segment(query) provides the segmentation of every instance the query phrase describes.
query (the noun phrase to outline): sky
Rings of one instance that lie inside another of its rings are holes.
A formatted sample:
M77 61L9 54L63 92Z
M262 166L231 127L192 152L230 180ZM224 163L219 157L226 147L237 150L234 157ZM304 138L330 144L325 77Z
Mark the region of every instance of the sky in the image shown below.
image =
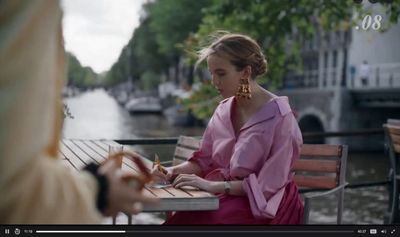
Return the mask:
M63 23L63 31L66 51L73 53L76 56L83 66L90 66L95 72L100 73L109 70L113 63L116 62L122 49L128 42L132 35L134 30L139 24L140 13L142 4L147 0L62 0L61 4L64 12Z

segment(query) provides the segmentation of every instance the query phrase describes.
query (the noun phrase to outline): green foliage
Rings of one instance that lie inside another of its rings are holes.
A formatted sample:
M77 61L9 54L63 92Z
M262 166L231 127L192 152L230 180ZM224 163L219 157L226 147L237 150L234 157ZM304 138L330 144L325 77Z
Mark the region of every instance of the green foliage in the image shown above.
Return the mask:
M159 78L162 73L168 74L169 68L177 65L179 59L183 54L181 45L191 32L196 32L203 16L200 9L210 4L211 0L191 1L193 0L164 0L162 1L150 1L143 5L143 10L141 20L141 24L135 30L131 39L128 44L122 52L118 60L112 67L106 75L105 84L111 86L125 81L131 77L136 87L141 86L152 86L154 90L157 85L152 82L143 82L144 78L152 78L156 74ZM148 75L151 71L151 76ZM147 75L142 74L147 73Z
M256 0L243 0L239 1L225 0L214 0L212 5L204 10L205 14L198 31L187 38L185 42L186 51L190 52L187 56L193 64L196 58L193 52L198 50L202 47L207 46L213 38L211 35L220 30L246 34L254 38L261 46L264 50L268 64L268 71L266 75L258 79L258 82L271 90L279 88L282 82L283 75L286 70L300 70L302 66L300 50L302 43L307 39L321 26L324 31L347 30L355 24L359 24L360 18L353 18L354 10L361 16L365 15L366 10L362 8L362 4L356 4L352 1L345 0L331 1L297 0L270 0L266 1ZM391 21L396 23L399 17L400 7L399 0L395 0L390 4L384 4ZM189 101L195 104L203 100L202 96L197 95ZM190 107L190 102L185 104ZM207 116L211 116L211 111ZM287 36L291 36L290 40Z
M67 60L66 59L67 65L67 85L83 88L95 86L98 86L97 75L90 67L83 67L75 56L71 53L67 52L66 54Z
M186 51L185 60L191 67L196 60L194 52L204 46L208 45L211 39L209 35L219 30L242 33L246 34L257 40L264 50L268 63L268 72L264 77L258 78L258 82L272 90L279 88L285 71L290 70L302 70L300 50L304 42L321 26L325 31L334 30L346 30L360 23L360 18L353 18L354 10L361 16L370 9L363 9L361 4L357 4L350 0L325 1L303 0L270 0L266 1L258 0L155 0L144 3L140 26L134 32L132 38L121 54L118 60L109 71L105 77L106 84L111 85L125 81L131 77L136 85L141 85L147 90L157 86L156 82L161 74L169 75L168 71L171 67L175 67ZM187 110L191 110L197 118L205 118L211 115L217 103L215 97L217 93L210 84L206 84L189 99L182 101ZM390 3L385 3L384 7L392 22L397 22L400 14L400 0L394 0Z
M198 1L188 0L163 0L161 1L156 1L153 5L149 7L149 13L151 17L150 25L151 29L155 34L156 40L159 46L160 53L164 54L169 60L174 60L181 55L181 52L177 46L183 42L188 37L189 33L198 31L198 26L203 17L202 8L209 6L211 0L202 0Z
M203 45L207 45L209 40L208 36L218 30L222 30L246 34L257 40L264 50L268 64L268 75L258 79L260 83L269 85L270 89L279 87L286 67L295 67L300 64L299 46L298 42L301 38L305 39L315 32L319 24L323 24L326 29L333 29L339 26L339 23L344 20L350 20L352 15L351 8L352 1L315 1L303 0L299 1L281 0L258 1L248 0L237 1L223 0L218 0L209 8L205 10L206 14L200 27L198 32L194 35L195 40L191 39L191 43L187 43L186 48L199 47ZM288 35L293 35L294 39L291 42L287 40Z
M142 87L144 91L149 91L156 88L160 82L160 78L158 74L152 71L145 71L142 75L140 79Z
M116 63L113 64L110 70L106 73L105 78L103 82L103 85L107 87L116 85L116 84L124 82L128 80L129 76L129 55L130 51L127 45L126 47L124 47Z
M210 118L213 113L219 102L222 98L218 94L214 87L208 82L203 82L198 90L194 91L190 98L181 100L181 103L186 111L191 111L194 116L198 119L205 119Z

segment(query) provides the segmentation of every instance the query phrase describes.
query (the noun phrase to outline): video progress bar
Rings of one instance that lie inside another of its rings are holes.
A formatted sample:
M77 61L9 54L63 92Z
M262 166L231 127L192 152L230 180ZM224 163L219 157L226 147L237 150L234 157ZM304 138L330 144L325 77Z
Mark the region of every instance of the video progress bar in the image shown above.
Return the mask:
M90 234L94 233L98 234L105 233L119 234L132 233L223 233L276 233L303 233L315 234L319 233L332 234L340 233L345 234L355 234L356 232L352 230L36 230L35 232L39 234L57 234L61 233L86 234Z
M39 233L126 233L126 231L124 230L37 230L34 232Z
M236 233L240 232L245 233L355 233L355 231L349 230L334 230L330 231L326 230L295 230L291 231L287 230L259 230L261 231L255 230L249 230L245 231L235 230L236 231L230 230L192 230L177 230L175 231L161 230L108 230L36 230L36 233L156 233L154 232L172 233L219 233L217 232L224 233Z

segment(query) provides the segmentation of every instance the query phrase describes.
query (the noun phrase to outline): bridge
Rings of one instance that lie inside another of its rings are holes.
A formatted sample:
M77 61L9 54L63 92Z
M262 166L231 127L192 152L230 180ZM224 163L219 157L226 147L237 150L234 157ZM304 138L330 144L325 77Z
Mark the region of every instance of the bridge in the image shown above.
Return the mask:
M400 63L392 64L371 65L371 74L366 84L362 85L361 80L342 70L328 68L326 71L330 72L331 76L326 79L325 73L305 72L299 75L286 75L283 88L277 94L288 96L292 107L295 110L299 124L303 132L348 132L381 128L388 118L400 118ZM383 148L383 136L374 135L372 140L371 137L359 137L355 140L353 137L313 138L305 141L311 143L345 143L355 150L364 150L368 149L375 150Z
M351 96L354 102L357 107L368 108L387 108L400 109L400 88L387 88L385 89L381 89L351 90L350 91Z

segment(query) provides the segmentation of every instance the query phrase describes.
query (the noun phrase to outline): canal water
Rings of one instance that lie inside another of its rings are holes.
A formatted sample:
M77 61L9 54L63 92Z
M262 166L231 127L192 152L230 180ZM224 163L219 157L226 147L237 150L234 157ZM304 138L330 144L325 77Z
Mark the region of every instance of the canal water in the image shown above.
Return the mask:
M129 139L147 137L172 137L182 135L201 136L204 129L203 127L191 127L191 128L171 126L162 115L131 115L102 89L83 93L78 96L64 99L74 119L66 118L64 122L63 138L98 139ZM388 200L388 194L384 186L347 189L345 193L343 220L344 224L382 224ZM388 158L384 153L358 152L349 154L347 169L347 181L351 184L384 181L387 177L389 166ZM311 220L316 223L334 223L336 210L334 208L335 196L326 199L316 200L312 205ZM152 157L157 152L162 160L170 160L174 151L174 145L148 145L144 146L135 146L134 149L145 156ZM153 214L143 213L134 218L135 223L142 224L157 224L162 222L160 214Z

